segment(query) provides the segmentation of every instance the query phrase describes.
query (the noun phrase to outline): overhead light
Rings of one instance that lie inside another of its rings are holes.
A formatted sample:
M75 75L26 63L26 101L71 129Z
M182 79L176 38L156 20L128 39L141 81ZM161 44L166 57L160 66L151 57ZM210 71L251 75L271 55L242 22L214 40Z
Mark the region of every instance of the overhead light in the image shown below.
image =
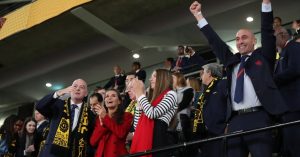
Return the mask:
M53 84L49 83L44 84L47 85L45 86L49 88L53 86L51 85Z
M249 22L253 22L254 18L253 20L253 17L250 16L246 18L246 21Z
M133 58L137 59L140 58L140 55L136 53L134 55L133 53Z

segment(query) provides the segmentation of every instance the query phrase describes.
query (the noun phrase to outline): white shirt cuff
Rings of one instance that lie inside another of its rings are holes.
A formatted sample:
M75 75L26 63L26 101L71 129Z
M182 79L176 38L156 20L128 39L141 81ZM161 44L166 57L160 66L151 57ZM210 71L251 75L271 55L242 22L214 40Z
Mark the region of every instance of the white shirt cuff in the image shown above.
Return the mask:
M199 20L197 25L200 29L207 25L208 23L205 18L201 18L203 19Z
M59 97L56 92L55 92L53 96L54 99L57 99Z
M144 94L140 96L137 100L139 103L140 101L143 97L146 97Z
M271 12L272 10L271 3L266 4L262 3L262 12Z

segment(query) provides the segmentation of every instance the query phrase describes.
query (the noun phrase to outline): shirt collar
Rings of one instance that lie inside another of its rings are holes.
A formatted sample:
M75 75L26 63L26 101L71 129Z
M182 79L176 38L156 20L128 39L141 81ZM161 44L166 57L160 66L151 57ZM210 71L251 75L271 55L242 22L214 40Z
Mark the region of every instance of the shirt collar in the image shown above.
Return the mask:
M38 122L37 123L37 129L43 122L47 121L45 120L45 119Z
M80 111L82 104L83 103L79 103L77 104L75 103L71 100L70 104L73 104L77 105L77 106Z

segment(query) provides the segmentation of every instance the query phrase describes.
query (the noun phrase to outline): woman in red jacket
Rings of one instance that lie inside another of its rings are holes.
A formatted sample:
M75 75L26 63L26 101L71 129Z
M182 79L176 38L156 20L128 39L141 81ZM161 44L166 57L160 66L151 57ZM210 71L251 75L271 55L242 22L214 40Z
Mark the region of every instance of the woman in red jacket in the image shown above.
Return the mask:
M125 147L126 136L129 132L131 125L133 117L130 113L125 113L121 107L122 101L120 94L118 91L112 89L107 91L105 97L105 105L107 109L99 105L95 106L95 111L98 115L98 118L96 120L95 128L91 137L90 142L93 147L97 147L95 157L116 157L124 155L128 153Z

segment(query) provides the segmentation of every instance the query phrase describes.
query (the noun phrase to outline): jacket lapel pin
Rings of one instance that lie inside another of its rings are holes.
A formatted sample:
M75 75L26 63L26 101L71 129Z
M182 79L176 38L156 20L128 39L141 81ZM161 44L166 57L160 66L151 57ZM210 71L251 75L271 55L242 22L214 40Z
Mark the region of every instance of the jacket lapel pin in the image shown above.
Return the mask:
M255 63L256 65L261 66L262 65L262 61L261 60L257 60Z

